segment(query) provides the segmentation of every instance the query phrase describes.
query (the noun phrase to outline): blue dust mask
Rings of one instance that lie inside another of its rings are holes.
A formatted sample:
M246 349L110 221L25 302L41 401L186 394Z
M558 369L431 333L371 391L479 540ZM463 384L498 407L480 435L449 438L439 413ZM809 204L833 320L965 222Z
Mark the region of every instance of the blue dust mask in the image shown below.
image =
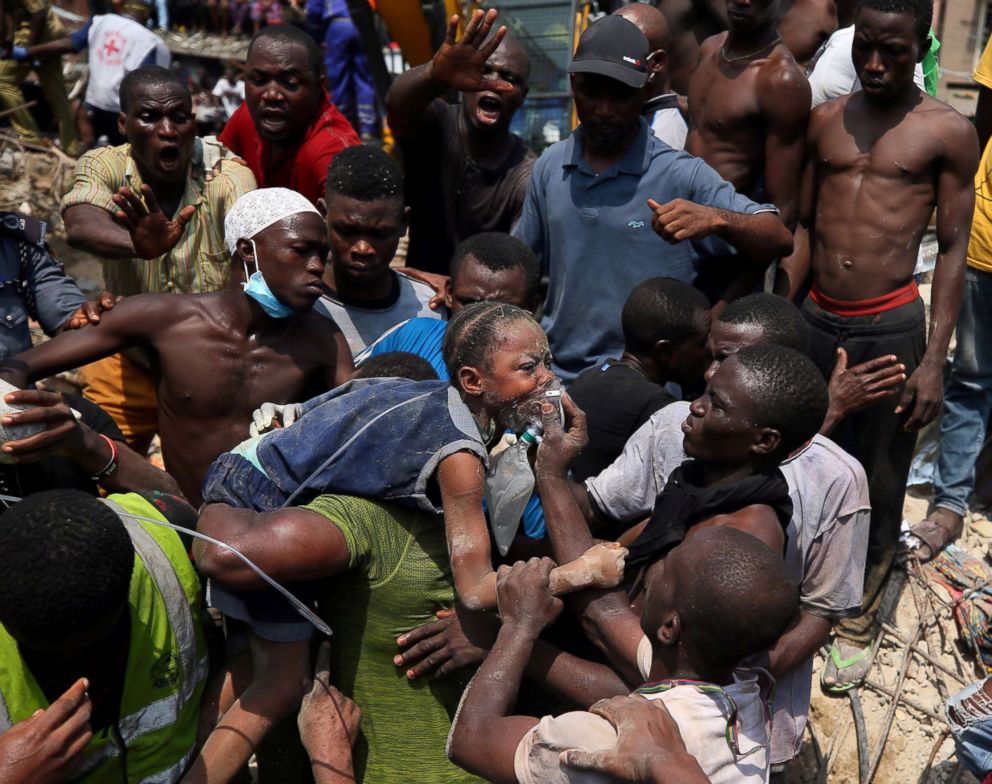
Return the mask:
M249 276L247 265L243 258L244 271L247 278L247 283L243 285L245 294L257 302L267 316L277 319L286 318L293 314L294 310L280 301L272 291L263 276L258 265L258 255L254 240L249 239L252 245L256 267L256 271Z

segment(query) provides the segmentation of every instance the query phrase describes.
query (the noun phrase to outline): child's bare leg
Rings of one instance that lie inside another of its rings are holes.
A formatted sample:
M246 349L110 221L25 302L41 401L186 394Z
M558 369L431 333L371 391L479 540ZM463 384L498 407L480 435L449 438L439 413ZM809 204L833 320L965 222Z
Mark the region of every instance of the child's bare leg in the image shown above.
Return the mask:
M182 784L227 784L247 762L250 756L271 727L297 708L310 683L309 641L282 643L263 640L251 633L251 649L253 676L251 683L224 714L214 731L210 735L196 760L182 780Z
M581 556L573 561L553 569L550 575L550 590L555 595L561 595L586 588L614 588L623 580L625 557L629 551L616 542L600 542L590 548Z

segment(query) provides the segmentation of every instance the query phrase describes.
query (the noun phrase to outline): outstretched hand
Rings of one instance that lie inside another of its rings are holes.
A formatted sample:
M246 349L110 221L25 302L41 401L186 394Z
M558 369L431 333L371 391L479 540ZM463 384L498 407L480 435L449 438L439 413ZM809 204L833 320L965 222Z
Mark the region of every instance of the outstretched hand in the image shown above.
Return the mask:
M122 186L112 198L119 209L114 217L130 234L135 251L138 256L145 259L153 259L171 251L179 242L197 209L192 205L184 207L173 219L169 219L162 210L150 186L145 184L141 186L141 197L129 188Z
M837 348L837 360L829 381L830 414L839 420L846 416L861 410L883 398L894 395L899 384L906 380L905 365L898 363L896 355L882 356L849 368L847 352L842 348Z
M460 604L457 609L444 609L435 613L437 620L426 623L399 636L396 643L405 650L393 658L396 667L406 667L405 676L411 680L427 676L439 679L466 666L482 663L494 641L498 628L493 614L469 610Z
M499 27L493 36L486 40L498 14L494 8L484 12L477 8L466 26L461 39L456 40L459 17L454 15L450 18L444 43L435 54L431 66L431 75L437 82L462 92L480 92L488 89L497 92L509 92L514 89L513 85L504 80L487 76L485 70L486 62L499 46L508 31L505 26Z
M102 313L110 311L124 297L104 290L97 300L85 302L77 311L70 316L62 326L62 330L74 330L91 324L95 325L100 322Z

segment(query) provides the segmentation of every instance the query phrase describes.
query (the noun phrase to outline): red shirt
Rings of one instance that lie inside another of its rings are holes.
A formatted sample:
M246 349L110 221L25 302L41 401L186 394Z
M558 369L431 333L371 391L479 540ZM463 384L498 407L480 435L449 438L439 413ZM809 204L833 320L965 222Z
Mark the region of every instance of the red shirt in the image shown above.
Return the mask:
M324 196L327 169L334 156L347 147L360 144L360 139L346 118L334 107L325 91L319 113L306 131L300 144L295 150L273 153L268 142L261 138L249 113L247 103L243 103L230 118L219 137L220 141L234 153L245 161L255 176L259 188L285 187L299 192L316 205L318 199Z

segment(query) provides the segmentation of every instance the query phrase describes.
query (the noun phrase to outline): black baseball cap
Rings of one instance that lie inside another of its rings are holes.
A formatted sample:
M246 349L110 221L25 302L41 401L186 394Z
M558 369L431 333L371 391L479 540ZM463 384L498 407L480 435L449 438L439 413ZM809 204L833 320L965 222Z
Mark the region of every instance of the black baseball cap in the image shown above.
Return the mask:
M602 75L619 81L633 88L642 88L648 79L647 60L651 48L643 33L631 22L621 16L607 15L591 24L582 35L568 70L569 74L586 73Z

